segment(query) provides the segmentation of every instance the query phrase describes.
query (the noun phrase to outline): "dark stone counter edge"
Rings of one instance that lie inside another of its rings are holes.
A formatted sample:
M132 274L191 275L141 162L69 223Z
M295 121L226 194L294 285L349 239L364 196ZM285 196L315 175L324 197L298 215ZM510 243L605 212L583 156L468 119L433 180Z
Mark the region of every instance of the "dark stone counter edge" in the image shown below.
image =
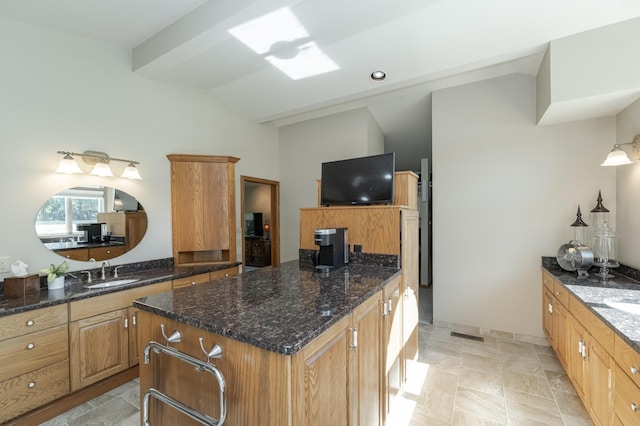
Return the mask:
M559 265L554 257L542 257L542 264L543 268L557 279L562 284L565 289L584 305L592 313L612 330L628 344L640 355L640 341L635 341L631 339L623 333L613 324L605 318L588 303L583 300L562 282L562 278L558 273L567 273L568 271L563 270ZM627 277L629 281L637 281L629 276L633 276L640 277L640 272L628 266L621 265L623 271L630 273L630 275L618 273L621 275ZM640 290L640 282L633 283L634 284L638 285L638 290ZM615 274L618 271L614 271Z
M166 281L229 268L241 265L241 262L236 262L193 267L174 267L172 258L155 261L142 262L123 266L117 279L139 279L135 283L110 288L94 289L86 289L87 282L77 278L68 278L64 289L48 291L45 282L39 293L16 299L0 298L0 317L6 316L80 300L154 284ZM109 278L104 281L114 280L113 275L109 273ZM103 281L94 279L91 284L96 284ZM53 294L57 291L61 294ZM51 292L52 298L49 297Z
M363 303L378 292L392 280L401 275L401 269L397 271L382 281L379 286L373 288L356 301L354 302L352 306L334 314L329 318L322 325L298 340L294 343L286 344L271 344L257 339L253 339L226 329L193 318L175 314L146 304L139 299L134 301L134 306L142 310L209 332L210 332L263 349L283 355L293 355L301 350L308 344L332 326L353 312L355 308Z

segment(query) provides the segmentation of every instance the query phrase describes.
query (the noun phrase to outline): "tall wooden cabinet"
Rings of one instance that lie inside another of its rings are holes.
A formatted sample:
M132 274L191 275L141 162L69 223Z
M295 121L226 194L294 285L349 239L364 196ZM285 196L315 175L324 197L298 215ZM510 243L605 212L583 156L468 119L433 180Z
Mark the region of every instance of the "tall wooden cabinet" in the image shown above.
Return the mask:
M192 155L172 154L167 156L171 163L172 234L174 262L176 266L236 262L236 237L235 233L236 223L235 200L235 163L240 160L236 157L222 156Z

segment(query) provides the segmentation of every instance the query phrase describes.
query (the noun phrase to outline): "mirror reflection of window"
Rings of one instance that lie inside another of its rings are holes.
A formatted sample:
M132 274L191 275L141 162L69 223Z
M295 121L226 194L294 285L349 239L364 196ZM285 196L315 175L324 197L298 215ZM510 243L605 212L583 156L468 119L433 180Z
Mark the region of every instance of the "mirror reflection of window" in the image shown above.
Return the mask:
M37 236L46 248L59 255L68 259L84 261L99 261L113 258L132 250L143 238L147 228L147 216L145 210L135 197L115 188L96 186L71 188L61 191L45 202L36 215L35 228Z
M113 189L107 191L101 187L93 188L71 188L57 194L46 202L38 213L35 225L37 234L41 239L45 238L49 240L57 238L61 239L78 239L83 233L77 229L77 224L83 224L94 223L98 221L98 213L106 211L105 207L109 192L113 193Z

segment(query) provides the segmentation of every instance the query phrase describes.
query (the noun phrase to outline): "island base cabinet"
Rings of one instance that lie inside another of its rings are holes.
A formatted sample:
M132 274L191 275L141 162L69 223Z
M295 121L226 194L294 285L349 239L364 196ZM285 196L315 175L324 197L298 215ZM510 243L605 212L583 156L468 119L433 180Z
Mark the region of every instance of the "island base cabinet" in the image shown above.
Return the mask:
M208 350L217 343L223 350L221 358L210 360L224 376L226 381L227 414L224 425L271 425L276 426L289 424L291 369L290 357L285 356L180 323L141 310L137 316L140 363L141 408L146 391L152 387L178 401L200 412L217 419L220 414L218 385L213 375L206 372L197 372L191 365L165 354L157 354L151 349L149 364L144 364L144 350L150 341L165 344L160 328L164 324L167 335L179 330L182 336L181 341L170 346L186 354L202 360L207 360L198 340L202 337L204 347ZM164 425L195 425L199 423L151 397L149 405L150 423L155 426Z
M344 318L295 355L292 367L294 380L292 389L294 425L346 425L349 413L349 391L347 378L349 374L350 368L347 354L352 343L349 329L351 325L349 318Z
M196 328L144 311L138 311L138 342L140 350L140 364L141 407L144 407L144 396L148 389L153 388L197 411L217 419L220 413L218 384L212 374L195 371L193 366L173 357L149 350L149 363L144 363L144 348L152 341L164 344L161 328L163 324L167 336L178 330L181 334L181 342L169 344L175 349L199 359L207 360L200 346L200 338L208 351L215 343L223 349L222 357L211 361L225 377L227 414L224 425L288 425L299 426L322 425L382 425L383 410L381 401L383 385L382 339L383 333L382 308L382 292L378 292L355 309L352 314L338 321L294 355L282 355ZM149 408L149 422L154 425L194 425L198 423L167 405L150 397ZM395 297L400 299L396 282Z

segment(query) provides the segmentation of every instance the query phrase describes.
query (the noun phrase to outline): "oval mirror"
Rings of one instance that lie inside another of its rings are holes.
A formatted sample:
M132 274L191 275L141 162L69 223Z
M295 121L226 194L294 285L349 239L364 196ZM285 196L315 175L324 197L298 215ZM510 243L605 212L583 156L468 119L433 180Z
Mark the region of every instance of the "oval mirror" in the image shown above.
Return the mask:
M147 228L147 217L142 205L132 196L116 188L97 186L68 188L56 194L44 203L37 215L35 223L36 234L45 247L64 258L81 261L100 261L115 258L133 249L143 238Z

